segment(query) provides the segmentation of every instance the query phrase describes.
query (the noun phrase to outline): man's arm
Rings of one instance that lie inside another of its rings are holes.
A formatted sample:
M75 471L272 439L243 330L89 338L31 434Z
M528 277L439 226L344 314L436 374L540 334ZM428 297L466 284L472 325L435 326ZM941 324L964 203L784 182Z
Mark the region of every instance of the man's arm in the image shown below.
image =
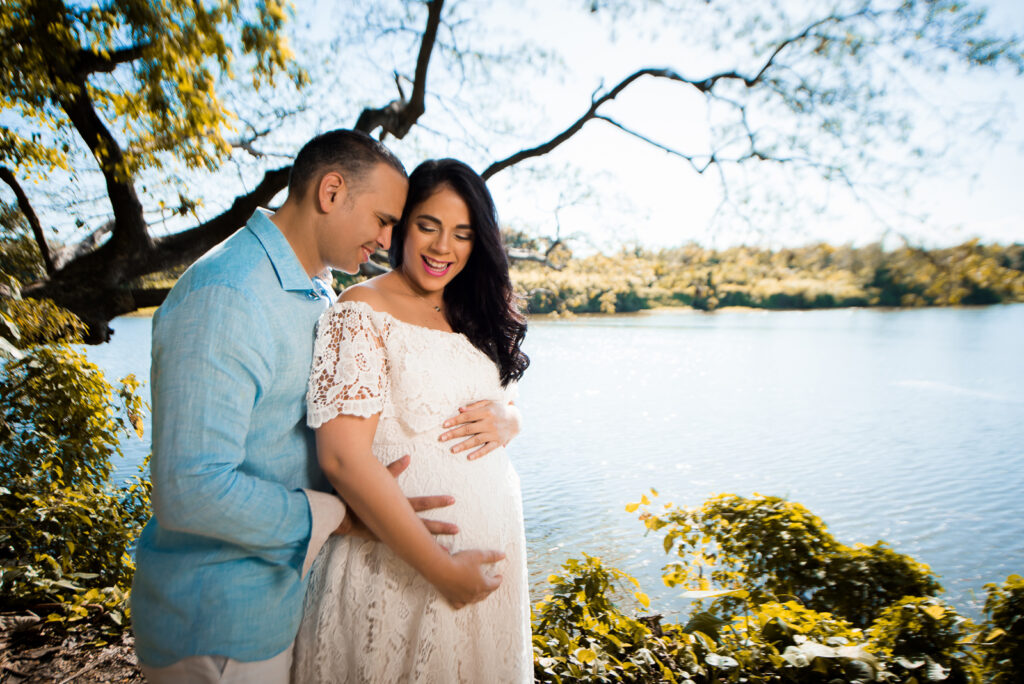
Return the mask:
M443 426L449 429L439 437L440 441L446 441L460 437L469 437L450 448L454 454L476 447L480 447L468 455L467 460L475 460L489 453L500 446L505 446L521 431L521 415L517 407L511 402L506 404L489 401L479 401L459 409L459 415L446 421Z
M274 363L263 314L245 292L226 285L212 285L190 292L185 299L161 314L153 338L153 508L159 524L166 529L222 540L244 547L271 563L284 563L300 569L310 535L311 515L307 496L300 490L286 488L282 483L261 479L244 471L245 447L255 401L270 387Z

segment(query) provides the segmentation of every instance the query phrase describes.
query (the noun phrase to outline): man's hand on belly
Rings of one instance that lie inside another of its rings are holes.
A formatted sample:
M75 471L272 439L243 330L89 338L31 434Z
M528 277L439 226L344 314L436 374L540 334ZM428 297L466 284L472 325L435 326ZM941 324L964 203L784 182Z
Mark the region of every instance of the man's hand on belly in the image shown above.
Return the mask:
M347 506L345 518L334 533L354 536L375 541L380 541L370 529L365 526L351 508ZM447 495L407 497L414 511L418 512L450 506L455 502L454 497ZM458 533L458 528L455 524L447 522L423 519L423 523L429 532L435 535L453 535ZM387 466L387 470L395 477L402 473L409 465L411 456L406 455Z

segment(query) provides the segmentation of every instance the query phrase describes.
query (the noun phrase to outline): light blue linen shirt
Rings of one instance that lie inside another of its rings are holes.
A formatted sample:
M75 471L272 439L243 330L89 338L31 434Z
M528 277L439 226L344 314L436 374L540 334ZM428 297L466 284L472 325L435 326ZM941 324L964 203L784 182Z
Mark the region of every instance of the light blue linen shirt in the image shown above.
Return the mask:
M198 260L180 279L153 318L151 385L153 410L153 514L137 543L137 568L131 597L132 619L140 661L151 667L164 667L192 655L220 655L248 662L272 657L290 645L298 629L306 583L301 572L311 533L311 510L304 490L331 490L316 462L313 432L306 427L304 399L311 363L315 323L334 295L328 287L307 275L284 236L267 216L258 210L243 228Z

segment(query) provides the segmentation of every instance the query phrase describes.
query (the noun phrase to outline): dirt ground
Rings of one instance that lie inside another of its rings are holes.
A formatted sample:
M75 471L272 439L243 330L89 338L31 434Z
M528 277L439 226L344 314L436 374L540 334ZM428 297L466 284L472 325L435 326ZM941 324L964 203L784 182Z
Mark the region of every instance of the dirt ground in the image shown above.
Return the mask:
M25 624L9 619L0 621L0 684L92 684L118 682L144 683L143 677L138 669L132 637L126 634L119 642L100 647L85 645L81 637L66 636L41 629L38 624Z

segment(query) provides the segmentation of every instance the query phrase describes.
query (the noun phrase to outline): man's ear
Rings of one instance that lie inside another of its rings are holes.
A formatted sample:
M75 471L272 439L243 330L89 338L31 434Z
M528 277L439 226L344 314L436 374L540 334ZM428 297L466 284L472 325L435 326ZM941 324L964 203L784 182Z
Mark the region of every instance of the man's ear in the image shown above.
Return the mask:
M336 171L329 171L322 176L316 188L315 200L318 210L326 214L345 201L348 193L348 186L343 176Z

